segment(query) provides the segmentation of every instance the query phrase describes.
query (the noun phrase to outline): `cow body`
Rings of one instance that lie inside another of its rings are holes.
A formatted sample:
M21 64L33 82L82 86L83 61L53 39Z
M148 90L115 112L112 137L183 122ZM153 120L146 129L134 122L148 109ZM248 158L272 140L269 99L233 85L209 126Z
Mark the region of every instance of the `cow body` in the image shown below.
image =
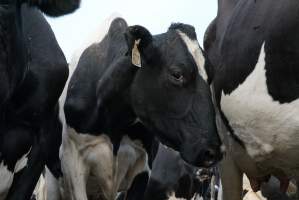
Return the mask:
M214 83L216 102L224 121L222 136L230 153L223 162L222 171L224 194L225 199L241 200L242 173L246 173L251 181L254 190L258 190L262 181L271 174L280 179L282 183L281 190L286 189L286 182L291 177L297 176L299 164L297 158L299 151L299 145L298 134L299 130L298 121L299 90L298 83L299 78L298 57L298 25L299 21L297 15L299 7L298 2L292 1L233 1L219 1L219 8L217 17L211 24L206 33L205 44L209 59L215 68Z
M28 6L26 1L9 1L0 3L0 38L1 42L0 69L1 78L0 95L0 172L1 176L0 193L0 199L29 199L42 170L46 164L56 176L60 173L59 158L59 148L61 141L61 124L58 119L58 99L61 93L68 74L67 64L64 56L49 25L41 13L37 8L33 8ZM58 15L65 14L72 11L76 7L69 8L67 3L60 11L60 3L53 5L54 1L50 3L48 1L38 2L31 1L30 5L38 7L47 13L50 9ZM43 8L39 7L43 4Z

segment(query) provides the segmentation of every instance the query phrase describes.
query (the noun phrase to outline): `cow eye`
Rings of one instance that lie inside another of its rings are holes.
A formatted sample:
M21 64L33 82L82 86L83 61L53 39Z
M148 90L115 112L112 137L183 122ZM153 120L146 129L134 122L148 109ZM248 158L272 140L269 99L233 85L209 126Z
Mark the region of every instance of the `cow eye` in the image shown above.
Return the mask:
M176 81L178 81L182 82L184 78L182 74L179 72L174 72L173 71L172 76Z

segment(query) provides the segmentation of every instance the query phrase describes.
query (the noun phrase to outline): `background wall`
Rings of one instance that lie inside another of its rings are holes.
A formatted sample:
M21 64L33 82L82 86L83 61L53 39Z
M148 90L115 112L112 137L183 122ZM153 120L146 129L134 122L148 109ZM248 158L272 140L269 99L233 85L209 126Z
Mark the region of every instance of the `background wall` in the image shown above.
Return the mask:
M51 25L59 43L69 61L74 50L80 47L81 44L102 22L104 20L113 14L117 13L126 19L129 25L139 24L144 26L150 30L154 34L165 32L172 22L181 22L190 24L194 26L196 30L200 44L202 45L203 36L206 28L208 25L216 15L217 7L217 0L82 0L81 6L75 13L59 18L48 18L48 20Z

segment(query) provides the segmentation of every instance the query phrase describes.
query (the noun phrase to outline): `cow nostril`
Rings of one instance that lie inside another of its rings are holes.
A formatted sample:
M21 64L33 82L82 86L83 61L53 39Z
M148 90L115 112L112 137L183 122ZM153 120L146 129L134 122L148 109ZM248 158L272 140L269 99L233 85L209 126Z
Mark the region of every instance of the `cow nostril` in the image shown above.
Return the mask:
M214 150L210 149L209 149L205 151L204 154L204 160L209 162L210 161L214 161L216 157L216 154Z
M216 149L212 148L207 148L200 151L196 160L196 165L199 166L208 168L212 166L222 159L222 155L219 149L219 152L216 147Z

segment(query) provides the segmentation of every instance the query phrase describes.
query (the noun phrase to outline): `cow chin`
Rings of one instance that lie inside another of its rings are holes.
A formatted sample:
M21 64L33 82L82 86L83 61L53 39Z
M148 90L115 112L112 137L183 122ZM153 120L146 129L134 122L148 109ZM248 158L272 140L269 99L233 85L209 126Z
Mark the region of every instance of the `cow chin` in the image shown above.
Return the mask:
M211 146L201 147L200 144L195 144L193 145L189 143L185 143L187 144L183 144L180 153L181 156L184 161L194 166L207 168L211 167L217 163L222 159L222 154L220 150L220 147L216 146Z
M191 130L187 128L183 130L183 138L184 138L182 143L180 146L180 154L183 159L183 160L192 165L198 167L205 167L207 168L212 166L222 159L221 144L220 140L217 134L217 132L212 133L210 132L205 132L204 136L200 131L194 132L198 134L194 134L191 137L191 135L186 132Z

